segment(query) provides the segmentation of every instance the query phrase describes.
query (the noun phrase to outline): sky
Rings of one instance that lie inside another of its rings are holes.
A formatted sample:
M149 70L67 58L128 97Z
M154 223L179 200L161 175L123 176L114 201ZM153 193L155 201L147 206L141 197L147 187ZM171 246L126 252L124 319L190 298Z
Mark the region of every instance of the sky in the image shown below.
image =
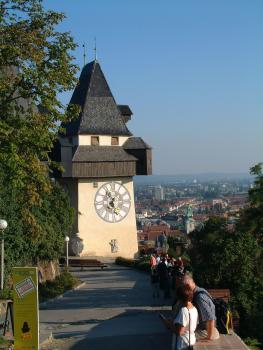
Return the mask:
M140 136L153 147L153 174L191 174L213 172L238 173L247 173L254 164L263 161L263 0L257 0L80 0L69 0L65 1L43 0L45 7L66 13L67 19L57 28L62 31L69 31L79 46L74 53L77 63L83 68L83 43L86 43L88 62L94 59L94 37L96 37L98 59L113 94L118 104L128 104L134 113L128 127L135 136ZM69 103L71 92L60 97L64 103Z

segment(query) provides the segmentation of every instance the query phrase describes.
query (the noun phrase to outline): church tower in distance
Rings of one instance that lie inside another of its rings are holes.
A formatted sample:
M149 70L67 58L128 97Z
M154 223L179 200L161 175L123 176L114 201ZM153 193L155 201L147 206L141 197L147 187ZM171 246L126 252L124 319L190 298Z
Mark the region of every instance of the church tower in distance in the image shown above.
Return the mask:
M114 258L118 256L129 258L134 258L138 251L133 180L133 175L148 175L152 173L151 148L139 137L133 137L126 124L131 118L132 113L128 105L117 105L99 64L96 60L84 66L77 85L73 93L70 103L79 105L82 109L78 118L64 125L65 133L61 135L53 151L53 159L59 162L65 171L56 175L57 180L69 192L71 203L75 210L75 216L73 229L70 239L71 254L86 256L109 257Z

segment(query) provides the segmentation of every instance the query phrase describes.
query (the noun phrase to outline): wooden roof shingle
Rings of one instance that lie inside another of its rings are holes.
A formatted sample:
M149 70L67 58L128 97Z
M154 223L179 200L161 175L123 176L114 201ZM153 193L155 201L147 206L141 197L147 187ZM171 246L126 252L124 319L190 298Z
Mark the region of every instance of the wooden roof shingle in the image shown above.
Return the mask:
M84 66L79 79L79 83L76 87L71 98L70 104L78 104L81 108L81 113L77 119L63 125L66 132L66 136L70 136L80 134L97 135L105 135L128 136L132 135L123 121L121 112L112 94L108 84L98 62L96 60Z
M127 153L122 147L118 146L78 146L74 154L72 161L73 163L76 162L117 162L115 161L122 162L131 161L136 162L137 158Z
M142 138L138 137L129 137L125 143L124 142L123 148L128 150L129 149L151 149L151 146L144 142Z

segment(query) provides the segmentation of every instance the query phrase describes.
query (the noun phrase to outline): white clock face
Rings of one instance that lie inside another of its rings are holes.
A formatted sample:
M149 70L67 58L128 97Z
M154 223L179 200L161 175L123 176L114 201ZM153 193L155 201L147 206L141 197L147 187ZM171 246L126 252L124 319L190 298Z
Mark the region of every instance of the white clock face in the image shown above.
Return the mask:
M96 194L94 203L97 214L104 220L111 223L115 223L120 221L124 219L127 215L130 209L131 203L131 199L130 195L128 191L124 186L117 182L109 182L102 185L98 190Z

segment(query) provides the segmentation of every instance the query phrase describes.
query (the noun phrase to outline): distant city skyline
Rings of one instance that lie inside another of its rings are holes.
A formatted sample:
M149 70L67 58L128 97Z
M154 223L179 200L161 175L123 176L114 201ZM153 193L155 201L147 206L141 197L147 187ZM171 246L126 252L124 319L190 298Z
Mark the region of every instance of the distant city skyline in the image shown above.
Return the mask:
M132 133L141 137L153 147L153 174L183 174L215 172L234 173L248 173L251 166L263 160L263 16L263 2L259 0L250 1L246 0L202 0L198 1L190 0L186 2L170 0L163 2L146 0L142 1L100 0L93 2L83 0L58 2L44 0L44 5L48 8L63 12L68 17L58 29L70 32L79 46L74 54L79 65L83 67L83 42L87 47L87 61L94 59L94 36L97 38L98 59L118 104L129 104L134 114L128 126ZM63 102L68 104L71 94L70 93L60 96Z
M178 183L194 183L215 182L219 182L217 181L226 182L243 182L243 181L253 183L253 176L248 173L203 173L195 174L193 173L191 174L164 175L140 176L135 176L134 181L135 185L147 184L158 185L166 185Z

